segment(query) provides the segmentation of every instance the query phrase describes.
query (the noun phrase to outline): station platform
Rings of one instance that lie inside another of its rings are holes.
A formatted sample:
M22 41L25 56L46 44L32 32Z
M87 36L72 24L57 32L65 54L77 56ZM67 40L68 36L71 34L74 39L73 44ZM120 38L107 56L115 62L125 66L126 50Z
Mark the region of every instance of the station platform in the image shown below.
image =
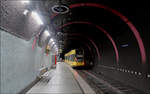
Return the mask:
M56 66L56 71L55 69L52 73L52 71L50 71L49 79L50 79L49 81L45 81L44 79L40 81L27 92L26 94L36 93L40 93L57 94L96 94L93 90L83 79L80 75L67 64L63 62L58 62Z

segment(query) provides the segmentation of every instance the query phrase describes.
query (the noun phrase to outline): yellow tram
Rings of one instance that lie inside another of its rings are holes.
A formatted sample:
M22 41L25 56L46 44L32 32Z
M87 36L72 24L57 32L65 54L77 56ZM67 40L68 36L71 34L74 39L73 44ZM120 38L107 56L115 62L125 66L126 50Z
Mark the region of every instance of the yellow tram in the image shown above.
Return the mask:
M83 50L75 49L73 50L72 50L69 52L65 54L65 62L69 64L70 66L75 67L81 67L85 65L84 60L84 51Z

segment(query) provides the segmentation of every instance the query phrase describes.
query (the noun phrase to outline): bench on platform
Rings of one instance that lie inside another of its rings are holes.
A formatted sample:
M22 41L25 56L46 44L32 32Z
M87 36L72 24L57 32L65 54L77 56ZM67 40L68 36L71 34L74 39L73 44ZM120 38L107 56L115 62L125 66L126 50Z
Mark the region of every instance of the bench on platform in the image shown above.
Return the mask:
M43 67L39 69L39 71L38 78L39 78L47 82L50 80L48 68L47 67Z

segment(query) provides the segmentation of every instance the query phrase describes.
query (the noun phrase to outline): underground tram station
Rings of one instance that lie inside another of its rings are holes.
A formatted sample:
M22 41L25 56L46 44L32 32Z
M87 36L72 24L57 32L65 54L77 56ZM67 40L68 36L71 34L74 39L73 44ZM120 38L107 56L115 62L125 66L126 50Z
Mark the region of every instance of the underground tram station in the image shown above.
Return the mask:
M150 8L148 0L137 1L129 0L0 0L0 94L150 94Z

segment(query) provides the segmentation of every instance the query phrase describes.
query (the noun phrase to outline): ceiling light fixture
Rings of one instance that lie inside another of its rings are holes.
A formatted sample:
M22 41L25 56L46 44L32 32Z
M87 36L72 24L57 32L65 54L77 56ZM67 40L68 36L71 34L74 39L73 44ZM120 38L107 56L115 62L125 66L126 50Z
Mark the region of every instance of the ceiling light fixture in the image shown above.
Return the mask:
M22 0L20 1L24 4L27 4L31 2L28 0Z
M50 41L51 42L55 41L51 38Z
M30 11L28 10L24 10L23 14L26 15L28 15L26 14Z
M37 12L33 11L31 14L33 18L37 21L38 24L43 25L44 24L40 18Z
M58 46L54 45L55 48L58 48L56 47Z
M53 46L55 43L56 42L52 42Z
M61 5L55 5L51 8L52 10L52 12L59 14L64 14L69 12L69 8L67 6L63 5L59 4Z
M46 30L44 31L47 36L50 36L50 34L48 30Z

